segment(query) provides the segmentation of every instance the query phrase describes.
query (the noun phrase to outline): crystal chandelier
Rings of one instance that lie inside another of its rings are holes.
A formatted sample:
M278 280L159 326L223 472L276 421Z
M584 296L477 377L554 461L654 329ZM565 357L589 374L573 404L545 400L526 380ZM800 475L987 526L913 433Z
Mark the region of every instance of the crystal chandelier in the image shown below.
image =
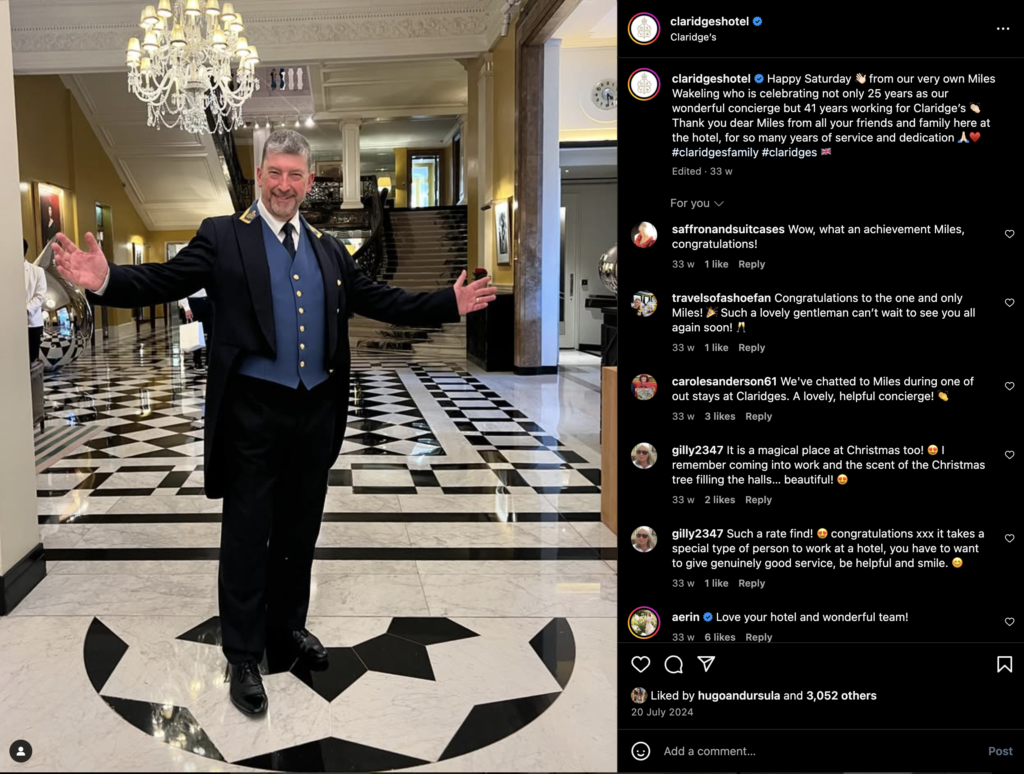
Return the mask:
M247 43L241 15L226 1L222 9L218 0L206 0L204 9L200 0L160 0L158 7L147 5L142 12L140 26L145 31L142 41L131 37L127 49L128 89L148 106L148 126L178 128L197 135L209 131L228 132L243 124L242 106L259 87L255 69L260 60L256 47ZM207 118L207 108L214 124L212 130Z

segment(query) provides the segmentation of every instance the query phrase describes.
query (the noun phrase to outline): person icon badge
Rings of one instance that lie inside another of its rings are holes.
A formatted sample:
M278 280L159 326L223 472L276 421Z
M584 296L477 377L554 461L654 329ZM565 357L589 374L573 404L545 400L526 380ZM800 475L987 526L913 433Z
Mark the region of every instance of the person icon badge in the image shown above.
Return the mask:
M26 763L32 756L32 747L26 740L15 740L9 748L10 757L17 763Z

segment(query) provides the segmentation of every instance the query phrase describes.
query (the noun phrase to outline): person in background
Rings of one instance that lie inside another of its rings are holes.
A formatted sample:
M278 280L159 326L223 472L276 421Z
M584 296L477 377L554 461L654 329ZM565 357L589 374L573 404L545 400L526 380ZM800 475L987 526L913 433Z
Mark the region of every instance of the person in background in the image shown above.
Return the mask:
M44 303L47 289L47 283L44 270L37 266L27 261L28 243L23 238L23 256L26 297L29 346L29 363L33 363L38 358L39 354L43 328L42 307Z
M202 323L204 335L208 349L213 333L213 320L212 307L205 289L201 289L187 298L178 301L179 309L184 321L189 322L196 321ZM206 369L203 365L203 349L193 351L193 368L200 373L204 373Z

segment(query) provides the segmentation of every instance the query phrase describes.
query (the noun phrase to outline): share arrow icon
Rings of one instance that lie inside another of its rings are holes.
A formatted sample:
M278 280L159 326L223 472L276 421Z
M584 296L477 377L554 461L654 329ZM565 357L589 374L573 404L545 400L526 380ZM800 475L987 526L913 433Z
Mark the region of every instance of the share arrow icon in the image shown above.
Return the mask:
M699 661L703 664L705 672L708 672L709 669L716 657L714 656L698 656Z

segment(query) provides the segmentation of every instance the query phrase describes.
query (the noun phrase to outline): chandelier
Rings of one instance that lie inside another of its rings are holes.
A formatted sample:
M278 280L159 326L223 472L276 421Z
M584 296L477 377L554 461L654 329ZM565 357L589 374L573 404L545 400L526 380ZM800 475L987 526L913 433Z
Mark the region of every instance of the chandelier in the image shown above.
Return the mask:
M260 60L256 47L247 43L241 14L234 11L232 3L225 2L222 9L219 0L206 0L204 9L200 0L160 0L158 7L147 5L142 11L140 26L145 32L142 40L131 38L127 47L128 89L147 105L149 127L181 128L189 133L228 132L243 123L242 107L259 87L255 69Z

